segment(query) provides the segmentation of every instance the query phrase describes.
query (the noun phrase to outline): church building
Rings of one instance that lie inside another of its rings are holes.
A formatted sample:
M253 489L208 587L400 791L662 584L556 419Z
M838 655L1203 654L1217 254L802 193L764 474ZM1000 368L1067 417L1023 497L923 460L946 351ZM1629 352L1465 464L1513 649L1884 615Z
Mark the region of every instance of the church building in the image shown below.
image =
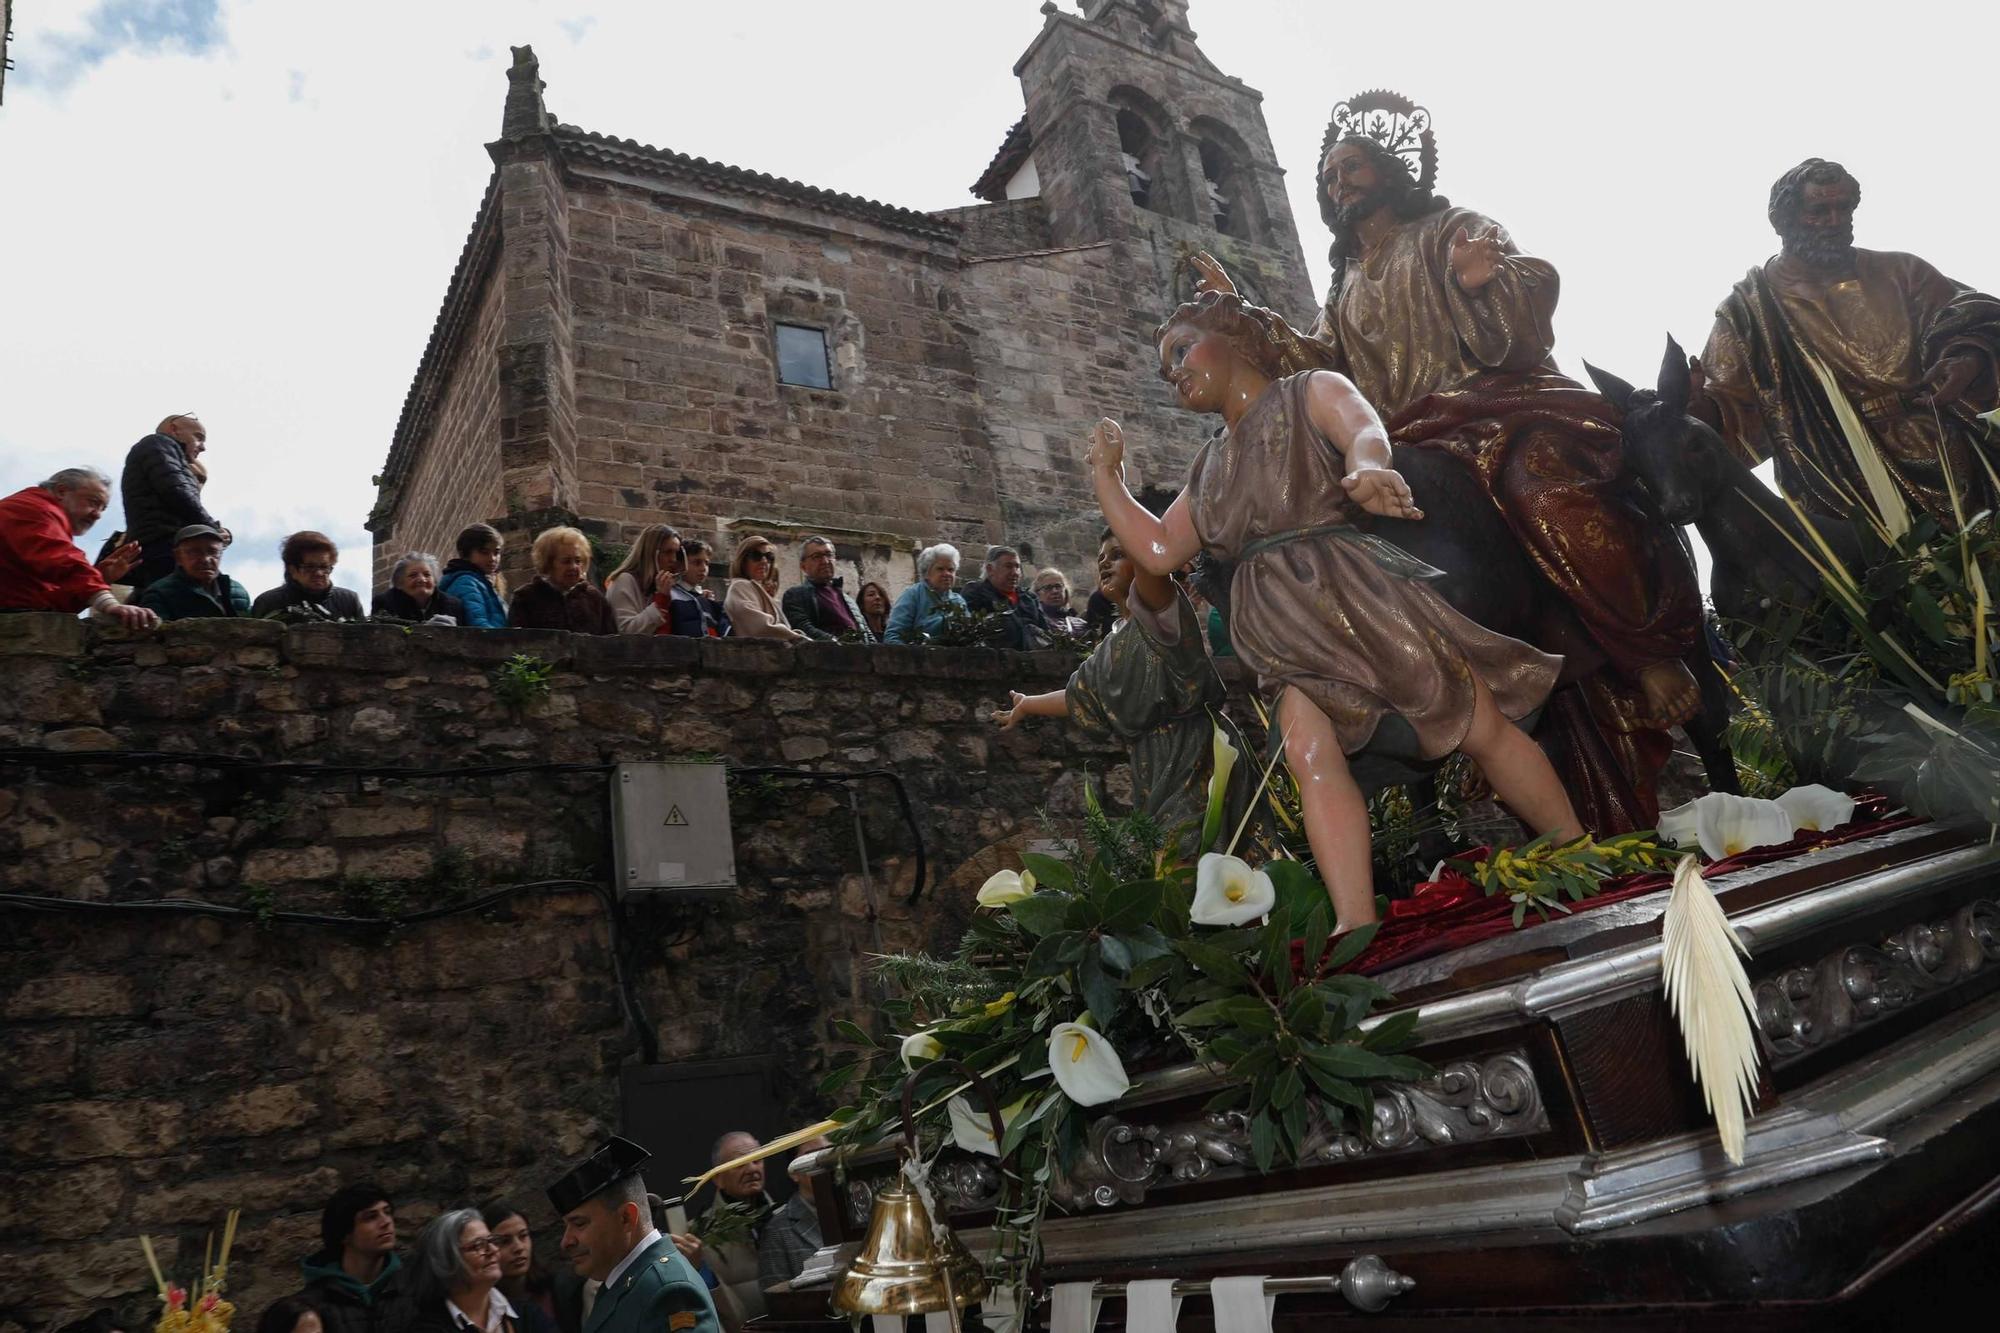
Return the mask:
M803 535L833 537L850 587L874 577L895 592L913 580L915 552L940 538L960 546L970 580L988 542L1016 544L1028 566L1055 564L1089 587L1100 520L1081 458L1089 428L1104 414L1127 423L1134 485L1173 489L1214 422L1179 410L1156 372L1155 325L1193 290L1187 256L1214 251L1247 296L1301 319L1315 303L1257 91L1213 67L1197 46L1183 0L1083 0L1078 14L1043 4L1044 25L1016 65L1026 107L974 184L975 206L925 213L561 124L547 109L533 50L516 48L493 174L401 414L369 521L377 570L409 549L448 553L457 530L481 520L507 534L509 578L523 582L532 534L559 522L578 525L604 546L626 545L644 525L664 521L719 546L718 573L742 536L760 532L782 547L787 580Z

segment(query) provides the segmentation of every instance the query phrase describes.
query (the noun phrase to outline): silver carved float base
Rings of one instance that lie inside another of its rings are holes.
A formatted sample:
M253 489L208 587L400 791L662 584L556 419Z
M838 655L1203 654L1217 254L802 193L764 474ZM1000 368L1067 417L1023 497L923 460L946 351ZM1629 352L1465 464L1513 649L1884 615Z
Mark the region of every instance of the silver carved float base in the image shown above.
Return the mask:
M1791 968L1759 981L1755 987L1758 1026L1765 1056L1773 1067L1782 1067L1837 1042L1886 1017L1968 981L2000 961L2000 903L1982 898L1961 906L1944 919L1910 924L1872 945L1853 945L1830 952L1813 965Z

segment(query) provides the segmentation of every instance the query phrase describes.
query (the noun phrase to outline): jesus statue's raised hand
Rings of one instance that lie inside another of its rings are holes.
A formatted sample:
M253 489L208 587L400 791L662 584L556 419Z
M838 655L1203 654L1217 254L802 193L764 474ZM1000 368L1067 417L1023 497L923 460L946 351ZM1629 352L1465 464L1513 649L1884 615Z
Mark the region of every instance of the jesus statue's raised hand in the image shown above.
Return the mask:
M1471 235L1465 226L1459 226L1450 241L1447 258L1459 287L1468 294L1475 294L1492 281L1506 253L1504 234L1497 224L1492 224Z

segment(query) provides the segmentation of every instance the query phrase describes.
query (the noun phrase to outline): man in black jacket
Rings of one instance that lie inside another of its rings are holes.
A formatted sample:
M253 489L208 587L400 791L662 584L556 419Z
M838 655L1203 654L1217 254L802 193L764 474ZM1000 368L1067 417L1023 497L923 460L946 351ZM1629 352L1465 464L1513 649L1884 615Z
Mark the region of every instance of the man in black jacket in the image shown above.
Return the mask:
M316 1304L326 1333L405 1333L416 1315L416 1305L395 1251L396 1235L393 1205L383 1188L359 1182L342 1188L330 1199L323 1212L321 1225L322 1249L301 1262L306 1284L302 1294Z
M156 432L141 439L129 451L119 480L127 537L141 544L141 563L126 577L135 594L175 569L174 535L186 526L205 525L227 533L201 502L201 481L193 462L206 447L206 429L193 414L177 414L161 420Z
M801 568L805 581L785 591L780 604L789 625L812 639L831 642L857 633L863 643L876 643L853 598L845 593L840 579L835 576L836 560L834 544L824 537L809 536L801 546Z
M1047 617L1034 596L1024 594L1020 587L1022 563L1018 552L1012 547L998 545L988 548L983 578L960 590L973 617L999 612L1006 615L1004 632L994 646L1024 651L1050 646L1053 640Z

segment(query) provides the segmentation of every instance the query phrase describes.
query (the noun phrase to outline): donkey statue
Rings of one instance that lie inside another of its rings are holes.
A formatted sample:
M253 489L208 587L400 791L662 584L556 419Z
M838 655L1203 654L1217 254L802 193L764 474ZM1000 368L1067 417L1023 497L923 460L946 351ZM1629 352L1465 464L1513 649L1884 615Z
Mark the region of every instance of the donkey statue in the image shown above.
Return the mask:
M1642 389L1586 363L1593 384L1624 414L1623 443L1626 466L1643 484L1667 522L1695 528L1713 558L1709 597L1723 621L1752 625L1766 618L1775 605L1808 603L1820 587L1820 575L1801 549L1812 549L1811 540L1787 505L1747 467L1710 426L1687 413L1691 383L1686 355L1676 341L1669 337L1656 389ZM1854 541L1845 521L1831 520L1813 524L1823 539L1845 560Z

